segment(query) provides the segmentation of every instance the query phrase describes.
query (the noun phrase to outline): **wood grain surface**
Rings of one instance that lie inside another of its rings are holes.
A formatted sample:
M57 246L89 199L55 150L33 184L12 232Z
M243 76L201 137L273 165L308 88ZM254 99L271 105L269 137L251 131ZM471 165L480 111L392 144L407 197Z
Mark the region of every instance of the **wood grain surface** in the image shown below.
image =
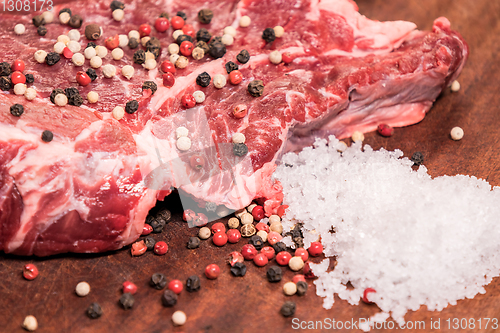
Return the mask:
M166 256L156 256L150 252L143 256L135 258L130 257L130 247L115 252L96 255L64 255L47 258L22 258L0 253L0 332L23 332L21 325L25 316L31 314L38 318L40 332L294 332L292 318L284 318L278 312L285 300L294 300L298 306L294 318L305 321L321 321L327 318L349 322L368 317L380 311L373 305L352 306L338 299L331 310L322 309L322 299L316 296L313 282L309 280L309 290L305 297L285 297L281 290L283 283L292 279L293 273L286 269L283 282L270 284L265 277L266 268L259 268L247 262L248 271L245 277L232 277L225 259L231 251L240 249L244 242L219 248L205 240L197 250L188 250L185 245L189 236L196 235L198 228L190 229L180 218L180 204L173 196L165 203L174 213L172 221L163 233L154 235L157 240L165 240L170 246ZM381 20L406 20L415 22L419 29L431 29L434 18L445 16L452 22L452 28L461 33L470 46L470 57L459 79L462 87L458 93L443 92L422 123L396 130L392 138L383 138L374 133L367 134L365 142L376 148L401 149L407 157L420 150L425 156L425 164L432 176L466 174L485 179L493 185L500 185L500 0L358 0L360 12L370 18ZM398 330L408 332L493 332L492 324L487 328L478 329L479 318L500 318L500 279L495 279L486 288L486 294L459 301L456 306L450 306L440 312L430 312L424 307L415 312L409 312L405 318L409 322L422 321L420 329ZM188 276L195 274L201 277L201 291L194 293L182 292L175 308L164 308L161 303L162 292L148 286L150 275L160 271L170 280L175 278L185 281ZM126 280L134 281L139 288L133 309L125 311L118 304L122 283ZM475 318L476 329L448 329L446 320ZM41 272L35 281L27 281L22 278L22 266L33 261ZM204 267L212 262L221 266L221 276L216 280L207 280L203 275ZM105 313L97 320L88 319L84 312L91 302L98 302ZM187 323L182 327L172 327L171 316L176 309L187 313ZM91 286L91 294L82 298L75 295L74 288L79 281L87 281ZM465 137L457 143L449 138L449 130L456 125L465 130ZM431 329L431 321L441 320L441 329ZM373 332L387 332L391 329L380 329Z

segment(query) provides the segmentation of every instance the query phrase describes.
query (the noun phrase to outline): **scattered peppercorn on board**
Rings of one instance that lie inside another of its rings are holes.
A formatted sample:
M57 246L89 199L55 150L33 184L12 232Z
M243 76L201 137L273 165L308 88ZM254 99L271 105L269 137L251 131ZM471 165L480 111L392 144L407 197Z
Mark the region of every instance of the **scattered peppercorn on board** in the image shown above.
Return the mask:
M45 258L29 258L0 254L0 332L23 332L22 324L25 316L34 315L38 322L38 332L294 332L301 322L323 321L327 318L356 323L378 312L374 305L351 306L337 299L331 310L322 308L322 298L316 297L313 281L308 279L309 288L305 296L284 296L283 285L292 280L295 273L284 266L282 280L277 283L267 282L266 271L274 261L262 268L246 260L247 271L244 277L234 277L229 271L227 260L231 251L239 251L249 238L243 238L237 243L216 247L211 239L202 240L199 249L188 249L186 245L190 236L197 236L198 228L190 228L183 222L179 203L174 196L166 200L166 205L173 213L172 219L163 232L152 236L158 241L166 241L169 251L161 257L150 251L140 257L130 257L130 246L115 252L93 255L62 255ZM470 57L459 79L461 87L458 92L444 91L422 123L404 128L397 128L391 137L386 138L374 133L365 134L365 142L376 149L383 147L389 150L400 149L410 158L415 151L423 152L424 163L432 176L467 174L486 179L493 185L500 185L500 138L497 127L500 120L500 36L500 27L496 24L500 18L500 2L484 0L438 0L407 1L357 0L361 13L373 19L386 20L400 19L415 22L420 29L431 29L432 18L446 16L452 23L452 28L459 31L470 46ZM440 312L430 312L423 308L415 312L409 312L404 319L410 322L425 322L425 329L409 329L405 332L457 332L454 319L475 319L475 328L469 326L461 332L494 332L493 326L479 329L479 318L500 319L500 278L485 287L487 293L470 300L462 300ZM202 281L200 291L191 293L182 291L175 306L168 309L162 305L163 290L156 290L148 284L153 273L163 273L168 281L178 279L184 282L190 275L198 275ZM124 310L119 303L124 281L130 281L138 285L132 309ZM286 300L296 302L296 315L285 319L280 313L280 308ZM40 274L31 281L23 278L23 266L34 262ZM103 313L100 318L93 320L87 317L86 310L94 301L100 304ZM171 316L177 310L185 311L187 322L181 327L173 327ZM207 279L204 274L205 266L216 263L220 268L220 275L214 280ZM80 298L75 291L77 284L84 281L90 285L89 295ZM456 125L464 129L464 136L459 142L450 139L450 132ZM440 329L430 329L430 323L440 319ZM320 262L320 257L308 259L314 262ZM223 221L227 225L227 217Z

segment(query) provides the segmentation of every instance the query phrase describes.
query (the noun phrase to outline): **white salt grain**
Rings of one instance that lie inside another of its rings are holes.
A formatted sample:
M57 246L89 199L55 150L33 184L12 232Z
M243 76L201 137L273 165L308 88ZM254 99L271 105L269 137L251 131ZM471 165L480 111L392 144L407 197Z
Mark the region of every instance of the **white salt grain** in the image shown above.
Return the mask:
M439 311L460 299L473 298L476 294L485 292L484 285L490 283L493 277L500 275L500 227L497 222L500 215L500 187L493 187L484 180L462 175L431 178L423 165L416 171L411 170L413 163L400 152L376 151L366 145L361 151L361 143L355 143L342 153L337 151L338 141L333 136L328 140L317 140L314 146L306 148L298 154L291 153L284 155L274 175L283 184L284 204L290 205L282 221L286 232L298 221L304 223L304 248L319 237L307 231L318 230L327 259L319 264L311 264L312 270L318 278L315 282L318 296L325 297L323 305L327 309L333 306L335 294L352 304L358 304L365 288L376 289L371 298L382 311L376 318L383 319L390 313L397 323L403 324L406 311L419 309L421 305L426 305L429 311ZM330 258L338 260L334 270L328 271ZM290 237L285 237L282 242L289 245ZM329 232L334 226L336 233ZM354 288L347 288L348 282Z

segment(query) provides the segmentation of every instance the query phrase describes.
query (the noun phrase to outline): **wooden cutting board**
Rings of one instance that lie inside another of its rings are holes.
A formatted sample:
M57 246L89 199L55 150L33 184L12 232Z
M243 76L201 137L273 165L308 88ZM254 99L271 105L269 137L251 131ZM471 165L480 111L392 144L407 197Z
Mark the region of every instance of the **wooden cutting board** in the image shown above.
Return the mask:
M0 253L0 332L22 332L21 323L26 315L31 314L38 318L39 332L294 332L298 320L331 322L331 320L359 323L360 318L367 318L380 310L373 305L352 306L338 299L331 310L322 308L322 299L316 296L314 286L309 279L309 290L306 296L285 297L281 290L283 283L290 280L294 274L287 269L282 283L272 284L265 279L266 268L258 268L249 262L246 277L232 277L225 259L230 252L241 248L243 242L218 248L205 240L197 250L188 250L185 246L188 237L196 234L198 229L189 229L180 217L180 204L174 197L165 204L175 212L172 221L163 233L155 235L156 240L165 240L169 245L169 253L161 257L148 253L141 257L131 258L129 247L117 252L97 255L64 255L47 258L21 258ZM415 22L420 29L431 29L434 18L445 15L452 23L452 27L461 33L470 46L470 57L459 79L462 87L458 93L443 92L425 119L419 124L396 130L392 138L383 138L374 133L367 134L365 142L376 148L401 149L407 157L420 150L425 156L425 164L432 176L463 174L470 174L487 180L493 185L500 185L500 78L500 2L493 0L358 0L360 12L370 18L381 20L406 20ZM440 312L430 312L424 307L415 312L409 312L405 318L421 329L407 329L406 332L494 332L493 319L500 320L500 279L495 279L486 289L486 294L477 296L472 300L462 300ZM189 275L198 274L201 279L201 291L194 293L182 292L175 308L164 308L161 303L161 292L148 286L149 277L156 272L164 273L168 280L176 278L184 281ZM133 309L125 311L118 304L121 285L126 279L135 282L139 289ZM23 264L35 262L40 271L40 276L32 282L24 280L21 275ZM282 317L278 311L285 300L293 300L297 303L296 319ZM91 302L99 302L105 314L99 319L93 321L86 317L85 310ZM218 280L207 280L203 275L204 267L211 263L219 264L222 272ZM175 310L183 310L189 319L183 327L172 327L171 316ZM83 299L75 295L74 288L79 281L87 281L91 286L91 293ZM456 125L462 127L466 133L462 141L454 142L449 137L449 130ZM440 321L440 329L431 329L431 322ZM453 329L457 321L463 325L461 330ZM485 317L491 319L487 329ZM472 319L475 328L467 321ZM389 331L381 329L374 332Z

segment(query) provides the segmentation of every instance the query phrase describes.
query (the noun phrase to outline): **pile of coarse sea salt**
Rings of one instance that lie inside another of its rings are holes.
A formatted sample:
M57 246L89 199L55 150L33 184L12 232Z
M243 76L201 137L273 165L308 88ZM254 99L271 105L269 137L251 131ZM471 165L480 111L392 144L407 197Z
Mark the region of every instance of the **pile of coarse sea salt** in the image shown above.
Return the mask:
M484 287L500 274L500 187L491 187L487 181L462 175L431 178L424 166L420 166L417 171L412 170L413 163L398 150L391 152L384 150L376 151L366 145L362 148L361 143L354 144L342 153L338 151L342 145L333 135L329 140L317 140L314 146L306 148L298 154L293 153L285 154L274 175L283 185L284 203L290 207L283 222L286 232L297 222L303 222L304 242L306 248L320 236L326 257L336 257L337 263L332 271L328 272L329 258L311 267L318 278L315 282L318 295L324 297L324 308L332 308L335 294L352 304L358 304L365 288L373 288L377 293L370 293L369 300L377 304L382 311L372 321L385 321L390 315L401 326L404 322L404 316L409 309L415 311L425 304L429 310L441 310L449 304L455 305L459 299L472 298L478 293L485 293ZM289 246L293 243L289 237L284 239ZM349 281L355 289L345 287Z

